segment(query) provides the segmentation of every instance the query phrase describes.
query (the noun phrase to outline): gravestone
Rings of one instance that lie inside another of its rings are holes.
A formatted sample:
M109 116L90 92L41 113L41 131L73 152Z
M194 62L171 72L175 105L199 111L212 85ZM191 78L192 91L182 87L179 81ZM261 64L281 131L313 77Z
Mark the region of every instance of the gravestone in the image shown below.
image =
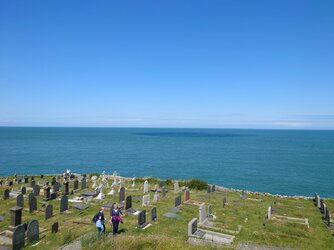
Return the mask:
M200 205L199 208L199 223L204 223L207 217L206 214L206 210L205 205L204 203Z
M188 225L188 236L194 235L197 231L197 219L195 218L191 220Z
M13 233L12 240L12 249L15 250L19 250L24 248L25 242L25 229L22 225L18 225L15 229Z
M163 186L162 191L162 198L166 197L166 190Z
M143 210L139 212L138 217L138 227L143 228L148 224L146 221L146 210Z
M34 196L39 196L40 192L40 188L39 185L35 185L33 188Z
M32 243L39 240L39 224L37 220L33 220L29 222L27 229L27 238L29 243Z
M326 218L327 216L326 221L326 223L329 228L331 225L331 216L330 211L327 206L326 210L327 208L326 213Z
M174 184L174 193L178 193L179 191L179 183L176 181Z
M29 201L29 212L31 213L36 210L37 210L37 201L36 197L33 196Z
M155 207L151 209L151 221L155 221L157 218L157 216L156 207Z
M326 219L326 218L327 214L326 216L327 210L327 206L324 202L323 206L324 214L324 219Z
M56 181L56 179L57 178L53 177L51 183L51 185L54 185Z
M223 199L223 209L226 205L227 203L227 199L226 195Z
M144 195L142 199L143 200L142 205L145 206L150 204L150 194L146 194L148 195Z
M175 200L175 207L177 207L181 205L181 196L180 195L176 197Z
M131 208L132 208L132 196L127 196L126 199L126 203L125 210L127 210Z
M125 198L125 188L123 187L120 188L119 197L119 203L120 203L124 202Z
M159 196L158 192L156 192L154 193L153 202L158 202L159 198Z
M83 179L82 177L81 184L81 189L86 189L87 188L87 184L85 176Z
M53 184L54 192L58 192L60 189L60 183L59 182L55 182L54 186Z
M164 181L160 181L159 184L159 188L161 188L165 186L165 182Z
M317 206L320 210L321 206L320 201L320 197L321 196L317 195Z
M212 215L212 205L208 205L208 212L207 216L209 219Z
M57 198L57 194L55 193L51 193L50 196L51 201L52 200Z
M9 224L13 227L15 227L21 224L22 222L22 209L24 208L17 206L14 207L10 209L11 219L11 224Z
M60 223L56 222L52 224L51 229L51 233L57 233L58 232L59 224Z
M269 206L267 212L267 219L270 220L272 216L272 208L273 207Z
M212 192L215 192L216 188L216 186L214 185L212 185L212 190L211 188Z
M26 187L24 186L21 187L21 192L23 195L26 194Z
M9 189L5 189L4 192L4 197L3 195L4 200L5 200L9 199L9 193L10 193Z
M30 201L34 196L34 194L33 193L29 193L28 198L28 202L30 202Z
M30 185L33 189L35 185L36 185L35 180L31 180Z
M45 220L46 220L52 217L53 215L53 206L50 204L46 206L45 213Z
M186 189L184 193L184 200L186 203L189 199L190 201L190 193L189 189Z
M17 202L17 206L22 207L24 207L24 201L23 196L24 195L20 194L16 197Z
M45 187L43 188L44 192L44 200L49 200L51 198L50 191L50 187Z
M144 185L144 190L143 188L144 193L147 193L149 191L148 182L149 181L145 180Z
M30 180L33 181L34 180L34 176L31 176Z
M210 185L208 185L207 189L207 193L211 193L212 191L212 186Z
M77 179L75 180L73 185L74 185L73 189L76 190L78 190L79 186L79 181Z
M27 184L28 182L28 176L24 176L24 183Z
M68 210L68 199L67 195L63 195L61 198L60 203L60 212L64 212L64 211Z
M44 175L42 173L40 177L42 180L44 177Z
M323 214L324 212L324 206L323 208L324 200L322 199L320 199L320 209Z
M67 181L63 183L63 193L66 195L70 194L69 193L69 181L68 183Z

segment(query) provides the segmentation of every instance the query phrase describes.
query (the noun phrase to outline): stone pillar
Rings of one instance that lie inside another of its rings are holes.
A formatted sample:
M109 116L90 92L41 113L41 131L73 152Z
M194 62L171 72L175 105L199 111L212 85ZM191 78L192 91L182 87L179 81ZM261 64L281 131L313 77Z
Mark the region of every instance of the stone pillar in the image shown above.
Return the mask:
M10 209L11 219L11 226L15 227L21 224L22 222L22 209L24 208L17 206L14 207Z

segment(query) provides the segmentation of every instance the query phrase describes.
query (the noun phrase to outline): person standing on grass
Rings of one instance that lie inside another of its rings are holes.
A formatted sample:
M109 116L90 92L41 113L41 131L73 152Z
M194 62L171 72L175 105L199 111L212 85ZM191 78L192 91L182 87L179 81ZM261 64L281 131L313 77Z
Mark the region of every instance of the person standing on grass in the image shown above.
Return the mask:
M102 218L103 217L99 216L97 221L96 222L96 226L98 230L98 236L99 238L102 231L103 233L105 229L103 228L105 228L102 222Z
M112 223L113 231L113 235L115 235L119 232L118 231L119 222L123 223L122 216L121 218L122 213L117 204L115 203L112 208L111 214L111 218L110 222Z
M105 219L104 215L103 211L104 213L104 209L102 206L101 208L97 215L96 214L97 218L100 218L101 216L102 231L103 232L105 232Z

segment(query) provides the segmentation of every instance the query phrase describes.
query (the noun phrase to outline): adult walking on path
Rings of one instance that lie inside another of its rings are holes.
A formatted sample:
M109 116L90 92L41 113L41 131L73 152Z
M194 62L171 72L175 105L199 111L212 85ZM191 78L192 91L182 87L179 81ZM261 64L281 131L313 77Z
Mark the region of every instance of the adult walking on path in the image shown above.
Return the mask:
M115 203L112 208L111 215L111 221L113 229L113 235L115 235L119 232L118 231L119 222L123 223L122 216L121 218L122 213L117 204Z

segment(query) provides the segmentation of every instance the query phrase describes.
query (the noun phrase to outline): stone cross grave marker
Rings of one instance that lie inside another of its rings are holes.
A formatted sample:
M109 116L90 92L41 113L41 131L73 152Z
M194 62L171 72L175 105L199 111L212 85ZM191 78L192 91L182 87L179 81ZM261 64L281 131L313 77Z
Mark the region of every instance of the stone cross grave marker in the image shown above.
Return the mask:
M24 248L25 242L25 229L22 225L18 225L15 229L13 233L12 240L12 249L15 250L20 250Z
M24 186L21 187L21 192L23 195L26 194L26 187Z
M143 197L143 201L142 205L145 206L150 204L150 194L145 195Z
M46 220L52 217L53 215L53 206L50 204L46 206L45 213L45 220Z
M157 216L156 207L155 207L151 209L151 221L155 221L157 218Z
M27 230L27 238L29 243L32 243L39 240L39 224L37 220L31 220L28 225Z
M124 202L125 198L125 188L123 187L120 188L119 197L119 203L120 203Z
M68 199L67 195L63 195L61 198L60 203L60 212L64 212L64 211L68 210Z
M181 205L181 196L180 195L176 197L175 200L175 207L177 207Z
M131 195L126 197L126 201L125 210L127 210L131 208L132 208L132 196Z
M60 223L56 222L52 224L51 229L51 233L57 233L58 232L59 224Z
M10 193L9 189L5 189L4 192L4 197L3 195L4 200L5 200L9 199L9 193Z
M145 180L144 185L144 190L143 188L144 193L147 193L149 190L148 182L149 181Z
M33 188L34 196L39 196L40 192L40 188L39 185L35 185Z
M17 206L14 207L10 209L11 219L11 224L9 224L13 227L15 227L21 224L22 222L22 209L24 208Z
M146 221L146 210L143 210L139 212L138 217L138 227L143 228L148 224Z
M37 210L37 201L36 197L33 196L29 201L29 212L32 213L32 212Z
M24 195L20 194L16 197L17 202L17 206L22 207L24 207L24 201L23 196Z

